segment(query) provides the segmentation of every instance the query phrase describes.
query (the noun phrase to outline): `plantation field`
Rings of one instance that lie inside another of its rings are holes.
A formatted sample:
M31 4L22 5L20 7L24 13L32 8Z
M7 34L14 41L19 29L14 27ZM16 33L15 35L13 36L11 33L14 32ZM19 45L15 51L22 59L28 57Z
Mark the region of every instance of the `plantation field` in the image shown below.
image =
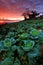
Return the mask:
M40 58L43 58L43 54L40 53L43 53L43 49L42 51L43 47L42 44L43 46L43 20L37 19L39 20L28 20L22 21L15 23L17 22L13 23L5 24L1 26L0 27L0 65L43 65L43 59Z

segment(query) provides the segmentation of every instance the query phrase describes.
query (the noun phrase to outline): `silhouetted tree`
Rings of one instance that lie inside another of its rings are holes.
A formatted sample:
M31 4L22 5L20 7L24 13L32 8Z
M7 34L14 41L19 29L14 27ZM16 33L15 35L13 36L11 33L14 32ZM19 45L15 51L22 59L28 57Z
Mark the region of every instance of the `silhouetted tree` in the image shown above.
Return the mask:
M25 20L30 19L35 19L37 15L38 15L40 14L36 12L38 11L32 11L26 10L23 14Z
M38 11L30 11L34 14L28 14L29 18L31 19L35 19L37 15L38 15L40 14L36 12Z

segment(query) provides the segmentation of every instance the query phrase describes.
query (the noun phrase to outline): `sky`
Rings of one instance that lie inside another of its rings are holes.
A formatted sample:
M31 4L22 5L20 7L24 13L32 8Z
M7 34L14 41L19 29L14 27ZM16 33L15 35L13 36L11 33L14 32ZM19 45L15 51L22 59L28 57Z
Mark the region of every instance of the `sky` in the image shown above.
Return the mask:
M21 16L26 9L27 8L29 8L31 10L36 10L40 13L43 13L43 0L0 0L0 18L3 19L4 18L5 19L9 18L7 19L11 19L14 20L12 19L17 20L21 20L19 19L23 20L24 19L23 16Z

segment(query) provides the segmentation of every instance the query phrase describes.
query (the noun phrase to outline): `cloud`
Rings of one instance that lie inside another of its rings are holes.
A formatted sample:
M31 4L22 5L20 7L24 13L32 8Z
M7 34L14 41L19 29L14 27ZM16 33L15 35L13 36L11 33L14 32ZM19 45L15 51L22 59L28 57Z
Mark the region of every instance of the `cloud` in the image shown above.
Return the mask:
M16 5L16 7L15 8L18 7L19 8L21 6L21 7L28 7L31 6L31 4L34 4L27 0L0 0L0 7L6 6L8 9L11 9L11 6L13 6ZM13 8L13 7L12 7Z
M43 12L43 0L0 0L0 12L2 16L2 13L8 14L7 13L12 15L13 16L21 16L21 14L26 10L24 9L28 8L32 10L36 9L38 12Z

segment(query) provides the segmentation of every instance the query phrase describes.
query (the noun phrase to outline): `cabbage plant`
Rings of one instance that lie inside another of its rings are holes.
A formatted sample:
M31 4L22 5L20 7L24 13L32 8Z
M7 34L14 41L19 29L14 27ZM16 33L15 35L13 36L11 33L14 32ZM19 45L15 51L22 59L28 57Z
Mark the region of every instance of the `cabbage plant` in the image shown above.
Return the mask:
M43 23L42 25L43 21L37 21L37 19L34 23L34 20L27 20L22 22L16 23L10 24L12 25L7 24L1 27L0 28L0 65L39 65L38 60L40 59L41 55L41 51L40 47L42 43L43 45ZM36 24L37 22L37 26Z
M4 41L4 47L11 47L12 44L10 39L8 38L7 37Z
M23 43L24 41L24 45L22 47L24 51L29 51L34 47L35 43L34 41L30 40L24 40Z
M36 39L39 38L40 32L36 29L32 29L30 32L31 37L32 39Z
M27 33L23 33L19 36L21 39L25 39L29 37L29 34Z

